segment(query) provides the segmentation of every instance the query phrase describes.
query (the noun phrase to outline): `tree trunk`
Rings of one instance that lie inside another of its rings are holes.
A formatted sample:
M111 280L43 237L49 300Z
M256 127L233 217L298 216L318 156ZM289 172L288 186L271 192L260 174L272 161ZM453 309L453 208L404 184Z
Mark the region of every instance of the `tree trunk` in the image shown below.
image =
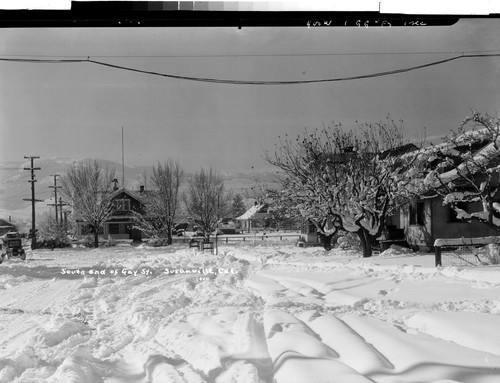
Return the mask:
M96 229L94 235L94 247L97 248L99 247L99 231L100 230Z
M319 236L322 242L323 246L326 251L328 251L332 249L332 241L334 234L331 234L327 235L322 233L318 233Z
M358 230L357 234L360 240L363 254L363 258L367 258L372 256L372 248L371 239L369 234L367 230L363 228L359 229L361 230Z
M167 235L167 245L171 245L173 241L172 236L171 230L168 230Z

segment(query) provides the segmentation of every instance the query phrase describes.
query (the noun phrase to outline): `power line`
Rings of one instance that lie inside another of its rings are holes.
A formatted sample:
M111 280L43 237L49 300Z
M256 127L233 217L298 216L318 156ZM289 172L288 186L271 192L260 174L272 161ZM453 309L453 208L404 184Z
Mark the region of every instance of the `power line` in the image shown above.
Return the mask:
M19 59L0 57L0 61L15 62L50 64L75 63L89 63L106 67L139 73L175 79L212 83L236 85L282 85L305 84L346 81L351 80L381 77L396 74L408 72L449 62L465 58L494 57L500 56L500 52L495 54L463 54L449 58L420 65L397 69L389 71L379 72L356 76L332 78L323 79L307 80L277 81L265 81L233 80L175 75L160 72L150 71L93 60L89 57L86 59Z
M98 58L224 58L257 57L299 57L322 56L365 56L388 55L423 55L446 54L475 54L500 52L500 48L493 50L453 51L425 51L403 52L355 52L333 53L329 52L321 53L299 53L265 54L197 54L191 55L187 54L181 55L100 55L32 55L34 54L26 55L18 54L6 55L2 55L5 57L25 57L48 58L75 58L84 59L89 57Z
M23 181L24 181L30 177L26 175L27 176L22 176L21 178L13 179L8 180L3 182L0 182L0 186L6 185L12 183L17 183Z

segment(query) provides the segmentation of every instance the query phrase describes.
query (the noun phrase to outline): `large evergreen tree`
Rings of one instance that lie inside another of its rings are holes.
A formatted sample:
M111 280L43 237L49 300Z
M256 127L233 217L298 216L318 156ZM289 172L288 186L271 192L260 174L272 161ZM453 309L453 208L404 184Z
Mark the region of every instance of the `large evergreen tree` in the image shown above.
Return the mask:
M243 198L240 193L233 196L232 202L231 211L233 217L236 218L240 216L245 213L246 209L244 203Z

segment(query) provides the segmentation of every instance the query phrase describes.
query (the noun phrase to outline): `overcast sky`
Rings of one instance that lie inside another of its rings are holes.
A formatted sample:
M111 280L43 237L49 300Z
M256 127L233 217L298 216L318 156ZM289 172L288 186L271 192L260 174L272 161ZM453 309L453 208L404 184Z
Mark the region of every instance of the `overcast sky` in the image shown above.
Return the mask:
M486 58L466 58L427 68L378 78L305 85L238 85L205 83L165 78L113 69L88 63L43 64L0 62L0 120L1 140L0 161L22 160L25 155L78 158L93 157L121 162L121 127L125 132L125 161L127 165L152 165L170 158L177 159L188 171L210 166L223 170L263 168L263 149L272 149L279 135L295 135L334 122L341 122L347 127L354 126L354 121L365 122L384 120L389 113L394 120L404 120L407 135L415 136L425 129L428 137L444 134L457 127L472 109L498 115L499 103L500 57ZM76 29L0 29L0 57L65 58L87 58L142 69L177 75L226 79L287 81L346 77L386 71L423 64L456 56L456 52L489 51L500 52L500 19L465 19L450 27L400 28L178 28Z

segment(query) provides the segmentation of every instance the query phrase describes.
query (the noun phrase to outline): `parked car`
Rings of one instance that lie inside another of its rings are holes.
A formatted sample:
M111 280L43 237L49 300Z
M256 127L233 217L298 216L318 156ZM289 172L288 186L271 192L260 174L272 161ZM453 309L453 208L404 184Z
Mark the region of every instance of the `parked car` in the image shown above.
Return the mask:
M9 232L2 237L3 244L2 251L0 259L0 263L2 263L6 256L8 260L10 257L20 257L21 260L26 260L26 254L24 249L23 249L21 236L16 232Z

